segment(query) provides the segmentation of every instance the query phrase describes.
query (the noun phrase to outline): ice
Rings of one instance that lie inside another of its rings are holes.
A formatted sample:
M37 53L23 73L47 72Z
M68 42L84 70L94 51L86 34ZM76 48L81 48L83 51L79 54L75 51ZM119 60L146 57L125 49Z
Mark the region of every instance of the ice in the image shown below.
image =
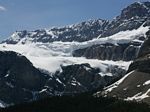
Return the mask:
M104 60L104 61L96 59L87 59L83 57L73 57L68 49L70 49L68 45L65 44L61 45L56 44L51 46L51 44L47 45L48 44L24 44L26 45L18 44L14 45L6 44L0 44L0 50L5 51L13 51L21 54L27 57L33 64L36 68L39 68L47 71L50 73L54 73L57 71L61 71L61 66L65 66L69 65L78 64L88 63L94 68L100 68L101 71L105 74L106 74L108 66L109 65L115 66L115 65L127 70L130 63L131 62L118 61Z

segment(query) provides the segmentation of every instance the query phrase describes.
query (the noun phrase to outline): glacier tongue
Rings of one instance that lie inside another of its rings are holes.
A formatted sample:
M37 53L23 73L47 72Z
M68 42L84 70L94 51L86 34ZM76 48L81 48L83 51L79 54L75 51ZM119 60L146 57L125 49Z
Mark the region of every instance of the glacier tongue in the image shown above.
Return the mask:
M93 68L100 68L100 70L104 73L108 72L107 71L108 66L118 66L122 67L122 68L127 70L128 66L129 66L130 62L117 61L105 60L105 61L94 59L87 59L83 57L73 57L69 54L65 53L61 51L56 51L56 52L51 49L46 47L47 46L41 45L45 47L37 46L37 44L27 45L18 45L20 44L13 45L1 44L0 46L0 50L13 51L17 52L25 56L32 62L35 67L45 70L51 73L55 73L56 71L61 70L61 66L63 65L64 66L75 64L89 63ZM57 49L56 47L55 51Z

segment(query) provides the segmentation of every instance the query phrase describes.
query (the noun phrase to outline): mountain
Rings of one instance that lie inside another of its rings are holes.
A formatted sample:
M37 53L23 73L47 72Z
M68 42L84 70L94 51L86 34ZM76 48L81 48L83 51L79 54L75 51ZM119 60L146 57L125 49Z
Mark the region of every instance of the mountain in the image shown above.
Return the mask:
M149 56L150 52L149 47L150 49L150 30L145 34L147 34L147 38L140 49L138 56L134 61L129 67L128 72L123 78L111 85L105 88L105 90L101 93L97 93L99 94L103 94L107 96L112 96L124 99L125 100L133 100L145 102L150 104L150 61Z
M82 49L75 50L73 54L73 56L81 57L81 56L92 59L109 60L115 60L115 61L119 60L130 61L136 58L137 56L138 51L142 43L145 39L145 33L143 30L143 34L139 34L138 32L142 32L141 26L145 27L150 26L150 2L142 2L144 3L139 2L135 2L122 10L121 14L111 21L109 23L107 26L106 30L101 34L100 34L99 38L105 37L110 38L110 41L105 41L105 43L97 45L90 46L86 48ZM116 37L116 40L115 45L113 41ZM126 40L127 37L131 37L131 39ZM133 31L136 30L137 30L137 32Z
M150 25L150 6L150 2L135 2L122 10L120 15L115 18L111 21L103 20L99 19L95 20L91 20L76 24L59 28L57 27L45 30L45 29L33 31L18 31L14 33L11 37L3 41L2 43L9 44L34 44L38 45L40 43L48 49L58 53L59 50L63 51L63 54L66 55L66 51L68 53L72 53L71 55L75 57L84 57L88 59L110 60L117 61L123 60L124 61L131 61L137 57L137 54L141 45L145 39L145 33L147 32ZM52 45L48 45L49 43L54 44ZM67 44L68 48L65 48ZM54 53L53 55L58 55ZM59 48L57 47L60 46Z
M36 100L47 97L67 95L73 95L77 93L89 92L90 91L98 90L111 84L122 77L128 72L134 74L143 72L148 66L148 60L139 62L140 57L149 51L149 47L143 47L148 45L146 33L149 29L150 23L150 2L136 2L123 9L120 15L115 18L111 21L103 20L99 19L95 20L91 20L68 26L62 27L57 27L49 29L44 29L32 31L17 31L7 39L3 41L0 45L0 55L3 55L0 59L1 64L0 69L2 69L0 73L3 80L1 86L5 89L0 90L0 106L15 104L23 102ZM135 79L130 81L132 83L139 79ZM137 69L143 69L143 71L138 72ZM19 97L15 97L18 92ZM134 59L135 61L130 65L130 64ZM12 97L11 90L14 94ZM136 75L135 78L139 78ZM119 93L120 90L116 92ZM130 87L134 86L134 84ZM10 75L6 74L9 73Z
M142 25L145 26L149 26L150 24L150 2L136 2L132 4L123 9L120 15L118 16L113 20L112 20L108 26L107 30L103 32L104 33L100 36L104 37L112 35L121 31L123 31L137 29Z
M14 104L29 101L34 99L33 92L41 90L45 84L47 79L48 79L48 76L47 76L34 67L30 61L25 57L17 53L10 51L0 51L0 88L1 86L0 93L0 99L2 103L7 106L7 104Z
M8 39L2 42L4 42L10 44L15 44L19 42L25 44L23 43L34 42L40 42L44 43L57 41L68 42L76 41L81 42L90 40L99 36L105 29L105 28L109 22L105 20L98 19L96 20L91 20L77 24L72 25L63 27L56 27L49 29L44 29L32 31L25 31L27 30L21 31L17 31Z
M45 71L40 70L34 67L30 61L24 56L20 54L16 53L12 51L0 51L0 65L1 63L0 72L0 88L1 86L0 95L1 96L0 101L1 107L3 107L21 103L26 102L32 101L47 97L55 96L60 95L58 96L67 95L72 95L76 93L81 93L95 90L96 89L102 88L120 77L119 73L124 74L125 74L125 70L121 68L115 66L110 67L112 68L107 72L114 74L112 75L100 76L104 73L98 68L93 68L88 64L78 64L66 66L62 66L62 71L58 71L54 74L52 75L44 73ZM116 71L120 71L118 72L116 74ZM78 72L73 72L76 71Z

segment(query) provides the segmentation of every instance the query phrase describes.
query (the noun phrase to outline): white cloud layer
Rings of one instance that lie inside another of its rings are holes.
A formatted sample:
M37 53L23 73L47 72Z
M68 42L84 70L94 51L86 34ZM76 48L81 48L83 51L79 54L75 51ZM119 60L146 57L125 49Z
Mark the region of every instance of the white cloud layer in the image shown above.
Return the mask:
M6 8L5 7L0 5L0 11L6 11Z

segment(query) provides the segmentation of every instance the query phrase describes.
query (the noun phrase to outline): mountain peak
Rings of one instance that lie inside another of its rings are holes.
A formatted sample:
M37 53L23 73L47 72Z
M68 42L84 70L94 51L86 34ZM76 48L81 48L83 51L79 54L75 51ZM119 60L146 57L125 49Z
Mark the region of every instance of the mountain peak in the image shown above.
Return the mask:
M120 19L129 19L133 17L140 17L149 16L150 12L150 2L136 2L132 4L123 9L120 16Z

